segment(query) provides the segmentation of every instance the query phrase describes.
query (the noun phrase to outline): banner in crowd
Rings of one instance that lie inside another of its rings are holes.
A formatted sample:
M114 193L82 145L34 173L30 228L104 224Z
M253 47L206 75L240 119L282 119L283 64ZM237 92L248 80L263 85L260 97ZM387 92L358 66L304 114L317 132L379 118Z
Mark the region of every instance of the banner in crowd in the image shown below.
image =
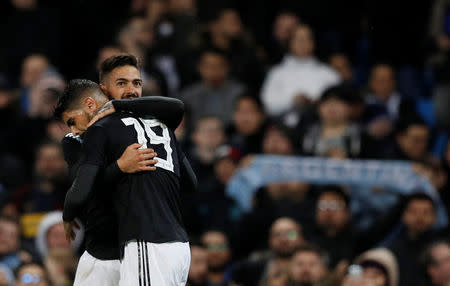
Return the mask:
M321 185L335 184L349 186L352 200L356 202L360 209L368 209L373 206L380 212L395 204L396 194L407 194L419 191L424 192L431 196L436 203L438 211L438 225L443 226L447 224L447 217L445 208L437 192L428 180L414 171L411 163L404 161L352 160L344 160L307 157L261 155L254 158L248 167L242 169L235 174L227 187L227 194L234 199L244 212L251 210L253 194L260 188L271 183L295 181ZM375 188L383 191L378 194L374 193ZM354 215L354 206L351 211Z

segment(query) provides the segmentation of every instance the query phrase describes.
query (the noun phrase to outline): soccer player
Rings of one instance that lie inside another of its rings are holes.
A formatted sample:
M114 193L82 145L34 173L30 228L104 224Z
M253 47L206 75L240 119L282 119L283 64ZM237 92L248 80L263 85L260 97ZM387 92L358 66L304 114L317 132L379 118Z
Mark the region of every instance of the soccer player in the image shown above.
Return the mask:
M132 114L117 112L98 121L88 129L85 135L83 152L86 160L80 167L76 178L66 197L63 219L67 222L73 221L92 194L96 178L100 171L119 158L125 148L134 143L153 148L157 154L156 170L152 172L140 172L123 176L115 185L116 190L111 192L119 219L119 242L123 250L120 271L120 285L182 285L186 283L190 260L190 254L187 235L183 225L179 208L179 192L195 184L184 185L179 182L195 182L195 178L189 164L180 150L172 130L158 120L138 118ZM65 122L72 120L75 125L88 121L100 107L109 100L96 83L85 81L83 82L70 82L66 90L72 90L63 94L59 101L58 107L62 114ZM183 176L190 179L184 181Z
M153 149L137 149L142 146L138 144L131 144L124 152L120 158L102 171L102 179L97 182L95 195L91 197L84 209L84 222L86 226L86 250L81 258L77 271L74 285L118 285L120 265L119 260L119 246L117 240L117 218L108 204L111 200L107 190L121 177L122 173L128 173L157 169L153 166L158 160L151 160L155 155ZM85 121L82 125L75 126L72 121L68 122L73 132L68 134L62 141L65 158L69 166L69 171L72 178L76 175L78 168L83 161L81 154L82 144L81 134L85 131L88 126L97 120L116 111L129 111L139 116L150 115L160 119L171 129L175 129L182 120L184 109L183 103L179 100L154 96L139 99L125 100L113 100L104 105L101 113L93 117L87 126ZM101 75L107 76L103 91L112 98L123 99L141 97L142 91L142 81L138 70L137 59L131 55L124 54L114 56L105 61L101 67ZM69 234L74 235L70 225L65 224ZM126 82L119 84L113 84L119 77L121 82Z
M102 181L97 184L97 191L86 204L82 219L85 225L86 249L80 260L75 279L74 285L118 285L120 275L119 248L117 237L117 216L106 202L111 201L107 189L124 173L130 173L140 171L155 170L154 164L158 161L151 159L156 155L153 149L138 149L139 144L132 144L126 148L122 156L103 171ZM168 98L154 97L147 97L140 100L134 100L112 101L114 109L118 111L129 111L137 114L146 115L139 113L144 111L148 114L160 118L162 122L167 122L168 128L175 129L181 120L183 112L183 106L182 102ZM82 134L78 133L69 133L63 139L62 143L65 159L69 167L69 174L73 180L82 161Z

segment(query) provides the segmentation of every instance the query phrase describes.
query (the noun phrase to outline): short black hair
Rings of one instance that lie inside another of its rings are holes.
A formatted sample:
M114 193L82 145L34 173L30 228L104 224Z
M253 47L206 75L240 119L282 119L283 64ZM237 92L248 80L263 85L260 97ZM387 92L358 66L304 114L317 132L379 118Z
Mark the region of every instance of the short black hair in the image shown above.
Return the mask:
M257 105L258 109L263 113L264 113L264 106L261 100L257 96L253 96L253 95L252 91L246 90L246 91L240 94L233 102L233 110L236 110L239 104L242 100L248 99L250 100Z
M320 259L322 263L325 267L328 267L329 265L329 257L328 253L316 245L314 244L306 244L296 248L292 256L293 257L299 253L315 253Z
M436 208L435 203L431 197L427 194L423 192L419 191L415 191L414 193L410 194L406 197L405 203L405 207L406 207L413 201L419 200L420 201L429 201L432 205L435 210Z
M95 91L102 92L99 85L92 81L85 79L75 79L71 80L65 88L63 92L58 98L56 106L54 110L54 117L61 119L64 112L70 108L76 103L78 99L88 91Z
M207 47L203 49L202 49L200 53L199 60L197 61L201 62L201 61L206 54L212 54L221 57L228 65L229 61L229 58L226 52L223 50L219 48L213 47Z
M332 193L337 195L343 199L347 208L349 208L350 202L350 197L348 193L341 187L336 185L326 185L321 187L317 198L319 199L323 194L328 193Z
M401 119L396 122L395 130L396 128L396 134L401 134L406 132L413 125L426 127L429 131L430 128L422 117L418 115L411 115Z
M346 104L350 104L356 102L354 101L358 101L358 97L360 97L357 90L349 86L345 85L335 85L325 90L322 94L319 100L319 104L329 99L333 98L346 103Z
M108 58L101 63L99 71L99 78L101 83L106 75L107 75L113 70L118 67L127 66L132 66L138 69L140 69L139 61L138 60L134 55L125 53L115 55Z

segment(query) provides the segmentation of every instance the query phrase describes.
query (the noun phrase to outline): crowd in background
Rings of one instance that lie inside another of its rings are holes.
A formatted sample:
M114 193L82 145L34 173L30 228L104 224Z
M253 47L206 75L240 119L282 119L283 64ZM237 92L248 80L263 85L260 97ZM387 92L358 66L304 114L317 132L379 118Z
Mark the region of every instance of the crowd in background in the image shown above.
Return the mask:
M274 183L259 189L253 197L251 211L243 212L225 190L235 173L249 165L256 154L318 157L345 159L405 160L412 162L417 175L426 177L438 192L443 203L450 211L450 117L450 0L419 1L247 0L150 0L106 1L11 0L0 3L2 42L0 46L0 285L71 285L82 246L82 235L72 246L65 240L61 214L65 194L70 185L60 143L69 128L51 116L57 97L69 79L86 78L98 82L97 68L105 58L123 52L138 56L142 69L144 96L156 95L180 98L186 105L185 118L175 132L197 175L199 186L195 194L182 194L183 218L190 236L192 258L188 285L240 285L244 286L305 285L450 286L450 245L448 228L436 228L436 202L420 190L408 195L399 195L394 207L378 216L370 227L362 229L353 223L349 205L352 199L346 186L329 185L320 187L303 182Z

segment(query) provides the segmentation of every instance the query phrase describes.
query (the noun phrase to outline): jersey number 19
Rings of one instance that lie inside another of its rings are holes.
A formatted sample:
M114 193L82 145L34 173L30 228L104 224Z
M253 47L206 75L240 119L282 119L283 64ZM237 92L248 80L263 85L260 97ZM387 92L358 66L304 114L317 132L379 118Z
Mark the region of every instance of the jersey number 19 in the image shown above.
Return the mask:
M139 148L142 149L148 148L147 144L148 142L153 145L163 144L165 150L168 158L164 159L159 157L154 157L159 161L155 166L165 169L169 171L174 172L174 166L172 156L171 140L167 126L159 121L154 119L138 119L129 117L122 119L123 123L127 126L133 125L137 134L138 143L143 145ZM160 136L151 129L153 127L160 127L162 130L162 136ZM146 135L149 139L149 142L146 137Z

